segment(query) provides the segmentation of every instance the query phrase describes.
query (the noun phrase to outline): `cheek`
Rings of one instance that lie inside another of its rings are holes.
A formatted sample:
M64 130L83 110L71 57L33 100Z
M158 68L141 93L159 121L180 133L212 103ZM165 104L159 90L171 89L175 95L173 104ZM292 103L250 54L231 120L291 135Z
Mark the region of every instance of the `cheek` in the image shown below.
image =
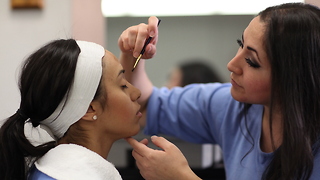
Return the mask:
M270 87L270 79L266 77L260 78L257 77L259 76L250 76L252 77L248 78L246 85L248 89L249 86L251 90L254 91L266 90L267 89Z
M137 116L136 117L137 106L128 98L130 97L122 96L111 96L109 100L108 101L108 105L106 108L107 113L105 114L108 116L109 122L112 122L112 125L109 127L112 127L114 132L118 132L120 136L120 134L132 133L136 131L138 132L140 129L139 120Z
M114 137L114 139L119 139L131 136L133 136L139 133L140 129L139 119L133 117L132 113L128 112L127 112L125 108L119 109L113 109L109 114L105 120L105 124L104 125L106 134L111 137Z
M114 118L115 118L120 122L128 121L133 118L134 112L133 113L134 108L131 101L130 101L128 97L119 96L111 95L109 100L108 101L108 105L106 108L108 112L108 114Z
M264 104L268 102L269 101L270 93L270 78L267 77L263 78L257 78L256 79L257 75L250 80L246 81L249 83L245 84L245 89L247 94L250 95L250 99L252 102L253 103Z

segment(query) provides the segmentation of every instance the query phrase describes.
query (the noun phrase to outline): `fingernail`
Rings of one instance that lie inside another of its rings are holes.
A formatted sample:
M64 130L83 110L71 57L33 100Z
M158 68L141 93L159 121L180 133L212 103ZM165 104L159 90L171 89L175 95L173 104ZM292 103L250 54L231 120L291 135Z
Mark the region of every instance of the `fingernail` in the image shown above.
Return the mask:
M154 135L152 137L151 135L151 140L153 140L158 136Z
M133 55L136 59L139 55L139 53L138 52L134 52Z
M151 31L149 34L150 37L154 37L155 33L154 31Z

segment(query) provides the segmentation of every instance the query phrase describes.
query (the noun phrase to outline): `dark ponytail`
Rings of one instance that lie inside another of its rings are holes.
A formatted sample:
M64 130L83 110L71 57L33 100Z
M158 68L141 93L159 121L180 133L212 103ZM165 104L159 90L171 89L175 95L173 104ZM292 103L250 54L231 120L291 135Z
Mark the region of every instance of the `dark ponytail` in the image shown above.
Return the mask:
M22 68L19 84L21 99L20 107L17 112L6 120L0 130L0 180L7 180L26 179L28 167L31 165L26 160L27 157L35 158L40 157L56 145L55 141L49 142L35 147L29 142L24 133L24 128L26 121L30 121L34 127L38 126L40 122L50 116L55 110L65 96L67 96L73 82L77 61L80 51L80 49L74 39L67 40L58 40L51 42L29 56Z

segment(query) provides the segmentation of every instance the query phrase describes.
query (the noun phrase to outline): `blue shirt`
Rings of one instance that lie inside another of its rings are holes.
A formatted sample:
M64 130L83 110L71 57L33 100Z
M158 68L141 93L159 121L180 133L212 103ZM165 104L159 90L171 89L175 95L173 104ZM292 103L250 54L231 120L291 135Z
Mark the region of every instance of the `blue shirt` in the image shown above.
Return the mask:
M47 175L40 171L33 165L29 172L27 180L55 180L55 179Z
M166 88L154 88L151 96L148 102L147 123L144 132L149 135L160 134L164 134L174 136L189 142L198 143L206 143L219 144L222 148L227 179L261 179L263 172L273 157L273 153L265 153L260 150L260 140L261 134L263 109L263 105L252 105L249 109L246 115L244 115L243 108L243 104L233 99L230 92L231 84L210 83L212 84L197 84L189 85L183 88L176 88L169 90ZM318 152L314 160L314 170L311 179L320 179L320 162L320 157Z

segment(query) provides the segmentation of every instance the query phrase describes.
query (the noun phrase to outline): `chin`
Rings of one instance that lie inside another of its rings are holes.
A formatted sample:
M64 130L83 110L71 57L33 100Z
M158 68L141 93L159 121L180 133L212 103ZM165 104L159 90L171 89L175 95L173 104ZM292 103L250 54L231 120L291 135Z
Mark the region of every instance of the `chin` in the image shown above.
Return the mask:
M231 94L233 98L237 101L244 103L248 103L246 101L246 98L241 95L238 95L240 94L233 92L231 89Z
M133 136L137 135L140 131L140 125L138 125L138 126L131 129L130 134L129 136Z
M140 126L136 132L135 132L133 136L137 135L140 131Z

